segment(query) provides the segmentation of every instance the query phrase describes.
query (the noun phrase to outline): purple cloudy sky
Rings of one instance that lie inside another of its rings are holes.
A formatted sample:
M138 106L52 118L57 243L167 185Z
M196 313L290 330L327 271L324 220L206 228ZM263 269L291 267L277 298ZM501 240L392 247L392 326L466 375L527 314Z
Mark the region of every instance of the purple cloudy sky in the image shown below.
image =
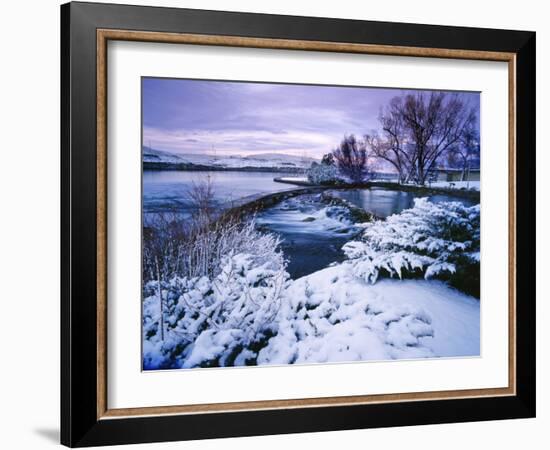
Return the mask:
M157 149L178 153L196 153L211 152L213 147L219 155L241 154L281 153L319 157L333 149L345 134L353 133L359 136L378 128L378 116L381 108L394 96L404 94L405 90L346 87L336 87L193 80L143 78L142 84L143 106L143 144ZM464 100L479 110L479 93L460 93Z

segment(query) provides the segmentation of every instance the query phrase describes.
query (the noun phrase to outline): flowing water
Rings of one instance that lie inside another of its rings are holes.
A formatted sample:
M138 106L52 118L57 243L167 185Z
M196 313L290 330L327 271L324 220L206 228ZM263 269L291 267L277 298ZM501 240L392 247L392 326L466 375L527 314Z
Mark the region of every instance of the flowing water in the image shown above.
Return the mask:
M345 207L331 204L320 195L307 194L286 200L257 214L257 224L261 229L278 234L282 240L282 249L288 261L288 273L295 279L326 267L331 263L343 261L344 257L341 247L360 233L361 229L354 224L350 217L349 212ZM191 206L188 193L196 185L206 181L211 181L214 193L214 200L221 209L232 206L234 202L243 198L296 189L295 185L276 183L272 179L282 174L263 172L225 171L219 172L167 171L145 171L143 177L143 209L145 215L166 211L177 211L184 216L189 214ZM413 206L415 198L423 196L417 193L373 187L369 189L340 190L334 189L328 191L331 196L348 202L382 218L398 213ZM428 197L432 202L458 201L468 206L478 203L472 200L448 195L433 195Z

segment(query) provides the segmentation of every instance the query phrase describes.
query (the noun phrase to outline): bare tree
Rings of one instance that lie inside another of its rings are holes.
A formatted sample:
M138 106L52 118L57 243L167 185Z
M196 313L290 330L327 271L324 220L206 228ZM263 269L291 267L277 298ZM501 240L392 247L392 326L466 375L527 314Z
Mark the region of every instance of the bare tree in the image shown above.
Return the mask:
M332 153L326 153L328 154L324 154L320 163L328 166L329 165L331 166L335 164L334 159L334 157Z
M461 181L465 181L468 173L475 161L479 160L480 152L480 146L479 133L473 123L466 128L459 142L448 150L447 155L447 160L448 164L454 167L459 167L462 171Z
M396 169L400 183L406 183L412 164L412 155L406 137L406 129L401 112L402 106L402 97L394 97L386 109L380 113L379 118L382 127L383 137L380 137L376 132L365 136L365 142L370 149L373 156L389 163Z
M213 221L216 214L217 208L215 200L215 194L214 185L211 177L208 173L205 178L198 181L192 181L191 185L184 195L187 199L195 225L206 225Z
M425 184L429 172L436 167L437 161L449 150L456 147L463 140L467 130L471 129L476 118L475 111L463 102L457 94L450 94L442 92L432 92L428 95L420 92L398 97L394 97L388 106L381 113L379 119L382 126L382 138L376 134L367 135L365 139L371 150L373 155L390 163L395 167L399 175L400 182L413 182L421 185Z
M355 183L360 183L366 181L370 176L370 171L368 165L368 156L365 142L358 141L353 134L345 137L340 144L332 153L337 166L341 173Z

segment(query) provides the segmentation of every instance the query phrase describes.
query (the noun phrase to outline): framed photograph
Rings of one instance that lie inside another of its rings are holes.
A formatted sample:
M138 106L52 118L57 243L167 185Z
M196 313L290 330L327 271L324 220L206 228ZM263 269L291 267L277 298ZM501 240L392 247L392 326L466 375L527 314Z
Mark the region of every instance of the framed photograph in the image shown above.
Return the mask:
M70 2L61 7L62 217L62 356L61 441L70 447L535 417L535 33L531 32Z

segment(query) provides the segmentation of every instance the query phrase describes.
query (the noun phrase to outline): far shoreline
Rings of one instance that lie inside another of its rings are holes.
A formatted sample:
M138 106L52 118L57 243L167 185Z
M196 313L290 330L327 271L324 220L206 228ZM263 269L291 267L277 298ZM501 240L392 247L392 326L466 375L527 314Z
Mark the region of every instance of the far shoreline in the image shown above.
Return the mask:
M369 189L375 187L419 193L424 193L428 195L438 195L436 194L448 195L480 201L480 191L473 189L449 188L430 186L424 186L403 184L387 181L370 181L362 183L348 184L317 185L303 180L288 180L283 177L275 177L274 181L280 183L294 185L307 188L328 189L350 190L359 189Z
M208 166L189 163L157 163L143 162L142 165L143 171L171 171L194 172L212 172L216 171L223 172L255 172L274 173L301 174L305 173L306 169L297 167L256 167L252 166L236 167Z

